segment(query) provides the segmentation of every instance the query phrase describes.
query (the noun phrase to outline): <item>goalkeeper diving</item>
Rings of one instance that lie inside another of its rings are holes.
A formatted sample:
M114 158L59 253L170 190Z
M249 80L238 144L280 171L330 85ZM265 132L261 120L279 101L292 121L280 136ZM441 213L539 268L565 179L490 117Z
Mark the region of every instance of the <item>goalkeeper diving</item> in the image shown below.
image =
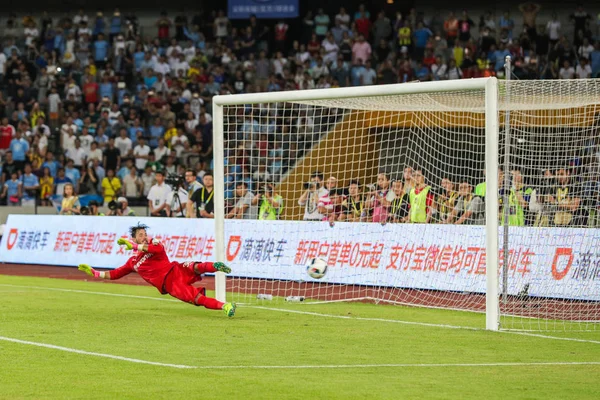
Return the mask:
M164 246L156 239L149 241L147 234L148 226L139 224L130 228L131 239L119 238L116 244L137 252L122 266L110 271L98 271L86 264L80 264L78 269L95 278L117 280L135 271L147 282L158 289L161 294L168 294L180 300L196 306L203 306L208 309L223 310L228 317L233 317L236 310L236 303L224 303L212 298L205 296L205 289L192 286L192 284L202 279L202 275L206 273L212 273L220 271L228 274L232 270L222 262L207 262L191 261L180 263L175 261L171 262L166 253Z

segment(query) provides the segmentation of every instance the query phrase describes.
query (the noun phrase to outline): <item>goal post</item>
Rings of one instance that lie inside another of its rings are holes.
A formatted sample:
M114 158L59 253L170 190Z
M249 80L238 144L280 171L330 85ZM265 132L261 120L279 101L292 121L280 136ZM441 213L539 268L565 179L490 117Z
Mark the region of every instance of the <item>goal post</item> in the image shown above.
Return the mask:
M600 241L600 84L597 80L547 81L500 81L495 78L475 79L214 96L213 101L213 142L215 190L215 257L232 264L233 274L216 273L216 296L220 300L265 304L288 301L322 302L363 301L486 313L485 326L487 330L510 329L598 329L600 318L600 251L594 251ZM316 280L307 273L306 266L315 257L323 258L329 267L324 277ZM502 225L505 213L508 217L508 229Z
M476 90L485 92L486 169L493 171L498 168L498 87L496 78L480 78L476 79L373 86L325 89L232 95L221 95L213 97L213 135L215 194L215 241L216 259L221 260L227 259L225 252L226 241L225 232L225 170L224 159L225 149L224 140L225 136L224 107L251 104L286 102L293 103L334 99L339 100L354 98L380 97ZM497 330L499 326L498 281L498 219L489 217L498 206L497 196L492 196L486 203L487 216L486 221L486 248L488 256L487 260L486 329ZM226 301L226 278L224 274L216 273L216 297L221 301ZM497 189L497 175L491 174L487 179L487 183L493 194Z

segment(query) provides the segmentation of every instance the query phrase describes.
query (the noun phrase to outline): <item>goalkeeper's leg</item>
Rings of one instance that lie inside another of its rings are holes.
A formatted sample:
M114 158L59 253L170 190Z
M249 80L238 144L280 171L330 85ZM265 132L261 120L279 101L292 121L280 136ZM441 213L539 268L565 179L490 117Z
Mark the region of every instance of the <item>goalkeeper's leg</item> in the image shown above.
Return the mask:
M207 273L214 273L220 271L226 273L231 273L231 268L221 262L209 262L191 261L189 262L185 262L180 265L185 267L192 268L195 274L200 275Z
M186 272L185 269L176 266L167 277L164 286L165 291L172 296L182 301L198 306L203 306L208 309L220 310L224 310L226 315L232 317L235 312L235 304L221 302L214 298L205 296L205 288L200 288L192 286L188 275L191 272Z

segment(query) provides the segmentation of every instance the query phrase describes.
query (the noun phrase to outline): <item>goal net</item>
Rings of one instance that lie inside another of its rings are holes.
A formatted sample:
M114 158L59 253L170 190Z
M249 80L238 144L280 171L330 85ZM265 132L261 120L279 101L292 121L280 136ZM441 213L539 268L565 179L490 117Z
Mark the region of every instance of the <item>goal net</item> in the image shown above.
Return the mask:
M223 209L217 212L217 254L232 264L234 272L226 281L227 300L249 303L362 301L483 312L499 306L502 329L596 329L600 314L600 259L594 243L600 238L598 204L600 82L591 80L498 82L497 96L486 96L487 79L437 83L417 83L346 89L328 89L217 97L215 109L215 174L223 179L222 195ZM322 258L329 265L323 279L313 279L306 271L313 258ZM498 187L498 198L489 195L487 187ZM489 302L490 290L498 292L497 302ZM487 271L498 271L497 277Z

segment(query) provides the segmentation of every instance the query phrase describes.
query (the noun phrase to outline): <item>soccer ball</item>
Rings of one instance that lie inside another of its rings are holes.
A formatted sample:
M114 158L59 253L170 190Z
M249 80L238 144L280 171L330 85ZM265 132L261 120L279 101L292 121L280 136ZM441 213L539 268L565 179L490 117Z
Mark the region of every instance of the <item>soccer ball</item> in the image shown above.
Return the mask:
M317 279L321 279L326 273L327 269L327 265L326 261L321 258L313 258L307 267L307 272L312 278Z

